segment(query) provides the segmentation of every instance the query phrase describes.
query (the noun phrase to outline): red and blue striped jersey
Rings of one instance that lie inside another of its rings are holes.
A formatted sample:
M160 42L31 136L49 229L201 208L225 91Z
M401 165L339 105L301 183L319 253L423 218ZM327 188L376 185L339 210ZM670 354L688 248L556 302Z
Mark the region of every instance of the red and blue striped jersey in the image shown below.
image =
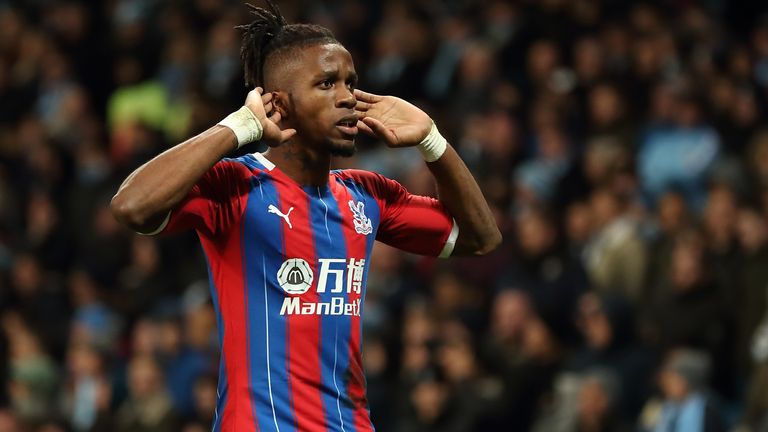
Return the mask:
M165 234L193 228L198 233L208 264L212 296L217 314L221 353L217 407L213 431L373 431L369 413L361 358L362 316L370 254L375 239L410 252L433 256L450 254L458 232L454 221L438 200L409 194L401 185L378 174L357 170L330 171L327 186L302 186L283 173L259 152L234 159L224 159L212 167L173 211L162 229Z

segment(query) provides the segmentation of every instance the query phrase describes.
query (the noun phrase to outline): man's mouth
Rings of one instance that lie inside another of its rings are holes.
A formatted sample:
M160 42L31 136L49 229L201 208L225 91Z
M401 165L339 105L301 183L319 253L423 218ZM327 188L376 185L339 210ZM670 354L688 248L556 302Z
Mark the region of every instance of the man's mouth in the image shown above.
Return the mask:
M358 131L357 124L358 118L356 115L352 115L343 118L336 123L336 126L344 135L353 137L357 135Z

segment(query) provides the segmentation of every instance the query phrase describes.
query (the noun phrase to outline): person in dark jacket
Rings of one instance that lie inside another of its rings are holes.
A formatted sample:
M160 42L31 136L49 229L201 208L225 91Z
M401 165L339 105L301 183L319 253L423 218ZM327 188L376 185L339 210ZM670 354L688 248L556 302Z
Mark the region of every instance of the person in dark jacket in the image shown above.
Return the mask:
M731 380L732 338L726 336L732 333L732 325L723 291L716 283L705 259L705 253L701 235L695 231L688 231L678 235L672 251L670 267L665 283L657 290L657 297L646 317L652 343L661 353L682 346L699 349L707 353L713 361L713 387L722 394L727 392Z
M578 324L584 338L584 346L573 354L565 366L567 371L582 373L595 368L604 368L616 375L618 382L618 387L615 404L617 409L625 418L634 419L650 393L651 387L651 376L654 366L654 355L636 343L633 311L629 301L622 297L613 295L600 295L589 293L582 296L579 305Z

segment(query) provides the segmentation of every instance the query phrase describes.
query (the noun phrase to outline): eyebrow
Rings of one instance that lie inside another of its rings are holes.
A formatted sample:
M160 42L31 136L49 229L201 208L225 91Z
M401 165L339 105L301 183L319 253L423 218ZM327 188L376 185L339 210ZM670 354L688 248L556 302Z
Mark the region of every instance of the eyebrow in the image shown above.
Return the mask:
M323 71L319 73L315 76L315 80L323 79L333 77L338 77L340 73L338 69L330 70ZM349 73L349 77L353 82L357 82L359 77L355 70Z

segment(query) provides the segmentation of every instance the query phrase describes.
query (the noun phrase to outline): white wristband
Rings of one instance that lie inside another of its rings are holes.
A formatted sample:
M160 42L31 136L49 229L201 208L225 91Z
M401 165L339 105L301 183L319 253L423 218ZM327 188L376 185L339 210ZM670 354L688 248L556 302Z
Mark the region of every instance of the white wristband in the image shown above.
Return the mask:
M250 143L261 139L263 131L262 125L249 108L245 106L230 114L217 124L230 128L237 137L238 144L237 148Z
M426 162L433 162L439 159L445 151L447 147L447 142L443 136L439 132L435 124L432 122L432 126L427 136L416 146L421 153Z

